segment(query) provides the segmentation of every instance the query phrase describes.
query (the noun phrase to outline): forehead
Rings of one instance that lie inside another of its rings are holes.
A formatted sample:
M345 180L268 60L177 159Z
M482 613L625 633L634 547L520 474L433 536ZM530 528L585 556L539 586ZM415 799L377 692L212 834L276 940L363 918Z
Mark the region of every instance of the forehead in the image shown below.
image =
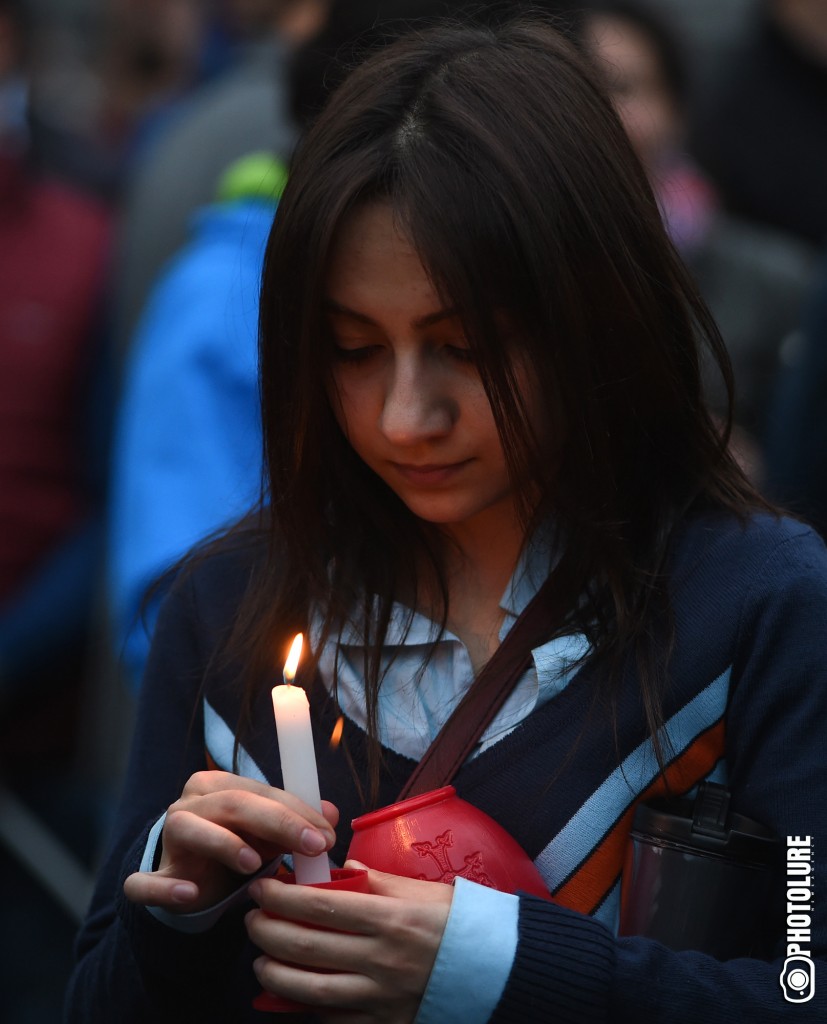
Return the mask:
M442 303L412 242L390 204L386 202L372 202L358 207L345 218L335 234L327 265L326 282L326 297L336 303L367 313L395 308L420 315L438 308Z

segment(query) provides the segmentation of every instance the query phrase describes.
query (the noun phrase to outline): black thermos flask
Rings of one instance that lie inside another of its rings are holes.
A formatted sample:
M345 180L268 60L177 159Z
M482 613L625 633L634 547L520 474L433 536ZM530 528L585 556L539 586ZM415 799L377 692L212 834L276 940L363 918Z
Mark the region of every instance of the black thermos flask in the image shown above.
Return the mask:
M726 788L712 782L701 784L695 799L657 800L638 806L635 814L622 877L620 935L641 935L655 939L674 950L697 950L724 960L744 956L769 957L773 934L777 935L780 884L778 867L783 856L781 843L766 827L729 809L730 795Z

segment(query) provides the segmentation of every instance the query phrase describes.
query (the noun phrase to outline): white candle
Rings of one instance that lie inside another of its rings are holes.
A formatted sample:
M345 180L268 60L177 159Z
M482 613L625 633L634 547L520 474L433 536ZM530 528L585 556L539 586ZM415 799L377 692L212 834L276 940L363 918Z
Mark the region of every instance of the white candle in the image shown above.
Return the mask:
M284 671L284 684L272 688L272 698L278 739L284 790L298 797L313 809L321 811L321 801L308 701L303 688L292 684L302 643L302 635L298 634L294 640ZM293 857L296 881L301 884L329 882L331 878L326 852L315 857L294 852Z

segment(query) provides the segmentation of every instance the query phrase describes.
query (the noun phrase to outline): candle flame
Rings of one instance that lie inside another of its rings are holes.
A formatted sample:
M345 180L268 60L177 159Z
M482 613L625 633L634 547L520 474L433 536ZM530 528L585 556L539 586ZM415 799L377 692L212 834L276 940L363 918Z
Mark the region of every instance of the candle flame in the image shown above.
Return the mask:
M283 670L284 683L290 684L295 677L303 644L303 633L298 633L293 639L288 657Z
M329 745L331 750L337 749L341 741L343 730L344 720L343 716L340 715L335 724L332 732Z

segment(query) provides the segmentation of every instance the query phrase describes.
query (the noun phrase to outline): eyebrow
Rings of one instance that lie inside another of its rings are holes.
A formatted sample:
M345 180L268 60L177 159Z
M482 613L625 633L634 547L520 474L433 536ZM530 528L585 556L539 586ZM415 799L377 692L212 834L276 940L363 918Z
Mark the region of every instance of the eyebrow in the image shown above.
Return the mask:
M361 323L376 327L382 326L377 321L363 313L345 307L331 299L327 298L322 301L325 312L347 317ZM435 311L413 321L411 325L417 329L426 328L442 321L456 318L460 315L455 307Z

